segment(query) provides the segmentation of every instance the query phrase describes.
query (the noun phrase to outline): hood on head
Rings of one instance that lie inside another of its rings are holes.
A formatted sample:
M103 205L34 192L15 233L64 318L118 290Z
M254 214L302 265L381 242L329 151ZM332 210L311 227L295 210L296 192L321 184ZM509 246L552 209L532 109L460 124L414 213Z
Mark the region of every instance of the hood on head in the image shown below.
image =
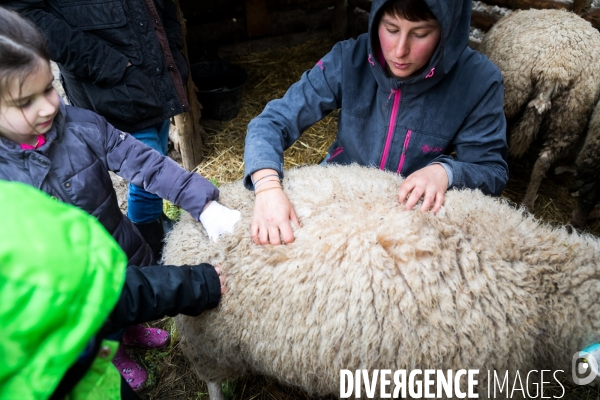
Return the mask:
M407 81L412 83L424 79L428 74L430 83L437 82L452 69L462 53L468 45L470 28L472 0L424 0L439 23L441 28L441 35L440 42L429 63L422 74ZM369 18L369 55L373 60L377 60L377 54L380 50L377 34L381 8L388 0L373 0ZM435 67L434 73L430 72Z
M94 217L75 207L52 199L46 194L24 183L0 181L0 220L2 224L0 231L0 324L3 332L0 350L0 398L17 398L22 399L49 398L68 368L74 363L89 341L100 329L117 302L124 282L127 259L121 248Z

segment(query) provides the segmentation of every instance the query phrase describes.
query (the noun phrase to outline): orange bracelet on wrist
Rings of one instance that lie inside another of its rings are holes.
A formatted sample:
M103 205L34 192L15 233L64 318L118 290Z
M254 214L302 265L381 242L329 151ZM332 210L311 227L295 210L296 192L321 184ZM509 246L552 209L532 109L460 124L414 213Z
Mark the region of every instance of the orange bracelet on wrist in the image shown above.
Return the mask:
M257 191L254 192L255 196L260 193L263 192L274 189L281 189L283 190L282 186L274 186L276 187L272 187L264 189Z

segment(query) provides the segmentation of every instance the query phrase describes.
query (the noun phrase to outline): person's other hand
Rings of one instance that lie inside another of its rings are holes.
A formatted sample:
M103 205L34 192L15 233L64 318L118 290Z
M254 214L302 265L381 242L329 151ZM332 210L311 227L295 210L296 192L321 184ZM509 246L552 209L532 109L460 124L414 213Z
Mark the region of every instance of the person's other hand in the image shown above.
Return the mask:
M435 215L444 204L444 196L448 186L448 176L443 166L439 164L433 164L416 171L407 177L405 181L400 186L398 195L400 204L405 203L404 210L411 210L422 197L423 201L420 210L424 212L431 210Z
M289 200L281 188L275 188L256 194L255 207L253 217L251 224L251 237L254 243L261 245L271 244L276 245L281 244L282 240L285 245L291 243L295 240L290 221L294 223L296 226L300 226L299 222L294 209Z

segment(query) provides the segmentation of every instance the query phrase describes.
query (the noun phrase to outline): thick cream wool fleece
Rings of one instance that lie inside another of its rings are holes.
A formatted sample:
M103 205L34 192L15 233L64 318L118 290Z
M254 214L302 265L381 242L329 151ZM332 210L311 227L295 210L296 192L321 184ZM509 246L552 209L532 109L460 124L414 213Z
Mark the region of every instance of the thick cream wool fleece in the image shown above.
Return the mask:
M233 234L222 236L216 244L209 240L202 226L187 215L177 224L168 239L165 251L166 264L203 263L221 264L229 287L218 308L195 318L181 316L176 319L184 351L202 380L217 381L250 372L271 376L319 395L340 394L340 369L479 369L480 398L486 389L486 370L524 372L534 369L562 369L570 374L571 356L583 346L600 340L600 243L597 238L548 227L504 201L469 190L450 190L444 206L437 216L419 211L404 211L396 196L402 178L392 173L358 166L312 166L286 171L284 188L303 226L295 230L296 242L283 246L257 246L251 241L249 230L255 196L239 182L221 186L221 204L241 211L242 217Z

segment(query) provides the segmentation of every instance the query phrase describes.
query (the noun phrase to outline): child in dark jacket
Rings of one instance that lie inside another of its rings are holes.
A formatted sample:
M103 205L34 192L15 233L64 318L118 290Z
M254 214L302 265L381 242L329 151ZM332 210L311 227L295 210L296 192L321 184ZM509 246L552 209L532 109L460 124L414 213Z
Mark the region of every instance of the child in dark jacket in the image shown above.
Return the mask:
M286 244L295 240L289 221L299 224L294 209L282 189L279 180L282 176L283 152L295 142L305 130L335 109L339 109L337 137L329 149L326 163L348 164L355 163L395 172L407 177L398 190L399 201L409 211L422 199L420 210L437 212L443 205L445 192L452 187L478 189L487 194L499 196L508 180L506 126L503 108L503 82L500 70L484 56L468 47L471 6L471 0L374 0L371 7L368 32L353 40L341 41L295 84L291 86L283 98L271 101L260 115L250 122L245 144L245 185L256 193L255 211L251 227L252 239L258 244L280 244L280 236Z
M182 207L203 224L210 236L215 240L223 231L231 231L241 214L222 206L216 202L219 192L212 184L198 174L190 173L168 158L107 123L105 119L92 112L62 104L52 85L53 80L45 42L33 24L23 19L16 13L0 7L0 180L19 181L41 189L61 201L77 206L97 218L123 249L130 265L147 266L156 264L155 254L129 219L121 213L108 171L113 171L124 178ZM122 342L149 348L161 347L169 343L168 333L156 329L133 326L125 331ZM145 380L145 372L122 352L125 365L121 370L141 371L135 379L134 386Z
M126 267L127 258L119 246L96 220L75 207L54 201L46 194L21 183L0 181L0 218L2 225L0 232L0 289L0 322L3 334L0 343L0 399L61 399L66 398L129 399L137 397L110 362L117 351L118 344L106 339L106 333L130 325L180 313L195 316L208 309L216 307L225 289L220 270L208 264L185 266Z

